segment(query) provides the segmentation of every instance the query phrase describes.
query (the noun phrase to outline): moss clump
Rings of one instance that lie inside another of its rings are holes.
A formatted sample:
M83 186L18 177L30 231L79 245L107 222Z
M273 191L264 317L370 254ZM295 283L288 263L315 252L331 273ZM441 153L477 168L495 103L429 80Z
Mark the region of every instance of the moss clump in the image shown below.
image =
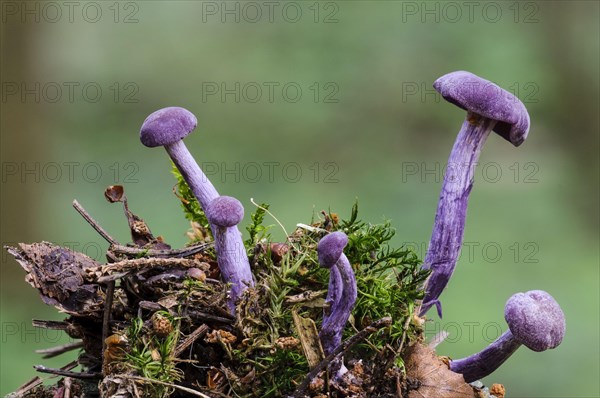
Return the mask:
M269 232L271 227L264 224L269 206L261 204L251 216L251 224L246 228L249 234L245 244L257 282L255 289L249 290L238 308L236 327L241 334L242 343L231 348L229 360L223 364L231 371L229 389L238 396L251 397L281 396L292 391L304 378L309 370L307 359L299 346L282 348L280 343L282 339L291 338L300 339L292 314L315 320L319 329L330 272L318 265L316 250L318 241L329 232L341 230L348 235L349 243L344 252L352 265L357 280L358 296L351 318L344 331L344 336L349 337L379 318L392 317L392 326L372 335L352 349L346 356L347 361L360 360L373 367L376 361L380 367L403 366L400 350L405 340L413 340L421 335L420 325L410 322L416 303L422 296L421 287L428 273L420 268L421 261L414 252L407 248L394 248L389 245L395 231L388 220L376 225L359 220L357 203L355 203L348 217L341 220L337 214L322 212L322 216L305 227L296 229L284 242L273 242ZM188 219L197 220L203 217L199 206L183 206ZM179 178L179 193L186 193L185 182ZM195 200L190 193L183 198L191 203ZM389 369L378 369L384 372Z
M47 302L60 309L67 308L70 317L59 325L69 336L82 340L77 371L71 366L56 373L74 379L85 376L88 381L77 384L80 388L95 386L81 397L188 397L199 391L210 397L283 397L293 393L324 358L318 337L329 283L329 271L319 265L316 251L319 240L332 231L344 231L349 241L345 251L356 276L358 297L343 336L356 342L343 352L343 358L349 370L343 382L330 382L326 371L317 374L302 395L338 397L396 396L399 387L406 393L406 380L403 359L407 343L421 339L422 332L419 322L412 322L415 306L422 295L421 287L427 275L415 253L406 248L394 248L389 244L395 233L389 221L373 224L360 220L356 203L345 218L333 212L322 212L297 228L282 242L275 242L265 221L271 215L267 204L258 205L251 217L245 246L256 282L255 286L247 289L237 303L235 316L229 313L227 302L228 286L221 281L209 226L205 216L184 180L174 171L177 178L176 194L180 198L186 218L191 221L190 248L172 249L160 239L150 239L148 245L112 246L108 249L109 264L100 264L84 255L49 243L25 245L9 250L29 274L39 275L33 286L44 292L55 283L54 273L47 273L48 261L52 261L53 271L73 270L73 257L78 259L77 277L58 283L65 297ZM28 389L30 396L54 396L63 386L59 383L47 388ZM71 302L72 291L88 292L83 301ZM370 328L371 323L385 317L382 328ZM112 306L104 305L111 288L114 292ZM144 221L137 217L133 228L143 224L150 233Z

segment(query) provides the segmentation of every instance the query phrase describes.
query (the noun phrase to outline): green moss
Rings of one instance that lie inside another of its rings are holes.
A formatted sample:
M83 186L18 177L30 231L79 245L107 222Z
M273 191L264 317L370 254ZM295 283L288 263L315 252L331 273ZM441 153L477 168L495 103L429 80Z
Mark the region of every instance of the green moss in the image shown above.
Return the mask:
M251 216L251 222L247 229L249 236L245 243L257 282L254 289L249 289L243 300L238 304L236 327L243 334L243 344L236 344L229 352L230 360L224 363L232 372L228 378L230 387L238 397L270 397L281 396L291 391L302 381L309 370L307 360L300 348L284 349L278 347L278 339L285 337L299 337L294 325L292 313L315 320L318 329L322 318L324 299L328 288L329 271L318 265L316 249L318 241L329 232L339 230L347 234L349 239L345 252L354 270L357 282L358 296L350 321L346 326L344 336L349 337L377 319L388 316L392 318L392 325L370 336L367 340L353 348L347 357L370 361L392 355L392 363L402 367L399 349L404 339L412 340L420 334L420 326L410 322L416 302L422 298L421 286L428 274L420 268L421 261L414 252L405 247L395 248L390 246L390 241L396 232L389 221L373 224L360 220L356 202L348 217L340 220L336 213L323 214L323 218L315 221L308 228L298 228L285 240L289 250L281 259L273 257L270 250L272 241L268 226L264 226L267 204L261 204ZM188 219L207 225L206 218L182 178L178 175L178 192L185 200L183 208ZM303 302L290 302L289 298L302 294L310 296L311 300ZM245 377L253 372L252 381L244 381Z

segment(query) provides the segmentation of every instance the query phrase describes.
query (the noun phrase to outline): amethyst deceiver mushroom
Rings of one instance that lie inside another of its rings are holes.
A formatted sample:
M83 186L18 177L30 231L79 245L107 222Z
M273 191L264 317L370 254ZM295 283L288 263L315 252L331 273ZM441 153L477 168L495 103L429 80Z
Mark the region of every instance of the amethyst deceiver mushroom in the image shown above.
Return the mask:
M343 331L357 297L357 291L356 280L350 262L343 252L343 250L348 243L348 238L345 233L338 231L327 235L320 240L317 248L318 258L320 265L331 270L330 276L329 289L327 298L329 307L325 312L321 331L319 334L325 354L328 355L341 343Z
M528 135L530 121L528 113L524 105L518 98L489 81L465 71L456 71L443 76L436 80L433 86L448 101L468 112L450 154L439 200L432 233L423 267L432 271L425 285L425 294L419 315L423 315L435 304L439 315L442 316L441 305L438 299L448 282L454 270L462 245L468 200L473 184L473 176L483 145L492 130L515 146L522 144ZM449 171L451 167L454 172L450 177Z
M241 203L237 199L227 196L220 196L213 200L205 209L205 213L208 220L214 228L214 233L215 249L217 256L217 260L222 277L224 281L231 284L231 293L228 302L229 308L232 314L235 313L235 306L237 300L248 286L254 286L253 279L245 247L243 243L241 234L236 226L240 223L244 215L244 209Z
M204 210L210 202L220 195L207 177L202 171L185 145L183 139L197 127L197 118L189 111L180 107L167 107L154 112L145 119L140 130L140 140L147 147L163 146L187 183Z
M490 374L509 358L520 346L524 345L534 351L539 352L557 347L562 341L566 328L564 315L559 305L549 293L539 290L514 294L507 302L505 308L505 319L509 327L502 335L482 351L466 358L450 361L450 369L454 372L462 374L466 382L472 382Z

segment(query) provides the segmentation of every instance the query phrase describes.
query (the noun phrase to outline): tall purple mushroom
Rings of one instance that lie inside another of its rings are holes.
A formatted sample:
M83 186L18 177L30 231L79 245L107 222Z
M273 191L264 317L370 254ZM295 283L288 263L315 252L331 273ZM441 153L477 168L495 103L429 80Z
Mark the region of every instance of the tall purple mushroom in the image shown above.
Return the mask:
M318 257L320 265L331 270L328 296L327 297L330 305L329 309L325 312L321 331L319 335L326 355L328 355L341 343L343 331L357 297L357 291L356 280L350 262L343 252L343 250L348 243L348 238L345 233L337 231L327 235L320 240L317 247Z
M433 270L425 285L425 294L421 308L420 314L424 315L432 305L436 305L439 316L442 316L441 304L438 298L446 286L454 270L462 244L469 196L473 185L473 176L483 145L492 130L515 146L522 144L527 137L530 123L528 112L523 104L518 98L494 84L471 73L463 71L458 71L442 76L434 82L434 88L448 101L467 111L466 117L450 154L436 213L432 234L423 267ZM450 175L451 168L455 172Z
M207 177L202 171L185 145L183 139L197 127L197 118L189 111L180 107L168 107L156 111L149 115L143 122L140 133L141 142L148 147L163 146L189 186L204 210L210 202L220 195Z
M520 346L524 345L534 351L539 352L557 347L562 341L566 327L564 315L559 305L549 293L540 290L536 290L523 293L517 293L508 300L505 307L505 319L509 327L507 331L481 352L462 359L450 361L450 370L462 374L466 382L472 382L487 376L493 372L513 354Z
M244 210L242 205L237 199L227 196L220 196L212 201L208 206L205 211L208 220L214 227L215 249L217 255L217 259L223 280L231 284L231 293L228 303L231 314L235 313L235 308L236 302L246 288L254 285L246 251L243 243L241 234L236 226L240 223L244 215Z

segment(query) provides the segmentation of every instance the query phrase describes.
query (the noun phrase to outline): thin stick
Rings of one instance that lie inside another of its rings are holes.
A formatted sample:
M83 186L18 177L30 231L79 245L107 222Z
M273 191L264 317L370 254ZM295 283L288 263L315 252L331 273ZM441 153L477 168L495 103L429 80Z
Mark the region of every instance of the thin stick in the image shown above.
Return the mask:
M107 346L106 341L110 328L110 324L111 312L114 294L115 286L115 281L110 281L106 283L107 287L105 300L105 304L103 316L102 335L102 355L103 361Z
M62 345L45 349L36 350L35 352L38 354L43 354L42 358L47 359L52 358L67 352L83 347L83 342L79 341L75 342L69 343Z
M300 398L304 396L311 381L336 358L344 355L353 346L373 333L384 327L390 326L392 319L389 317L384 317L374 322L353 336L343 342L329 355L324 359L312 370L308 374L302 383L295 390L291 397L296 398Z
M104 239L112 245L118 245L118 242L111 237L91 216L79 203L77 200L73 200L73 206L78 213L97 231Z
M65 330L69 327L69 323L62 321L55 321L41 320L33 319L32 322L32 326L35 327L44 329L57 330Z
M43 383L43 381L40 377L36 376L21 386L20 386L18 390L14 392L14 396L20 397L25 396L26 393L31 390L35 388ZM11 396L11 394L10 393L7 397Z
M152 384L158 384L174 388L202 398L212 398L209 396L192 389L178 385L157 380L138 376L134 376L122 374L116 377L134 380L148 382Z
M213 242L190 246L180 249L161 250L153 249L145 249L141 248L117 245L111 246L108 250L114 253L135 256L143 255L149 257L187 257L206 250L210 247L214 246Z
M203 324L195 330L175 349L174 354L175 357L179 357L191 344L199 338L205 335L209 328L208 326Z
M154 267L180 267L191 268L200 265L199 261L190 259L174 258L139 258L119 261L119 262L90 267L85 269L85 278L90 281L103 283L121 278L128 273L138 271L141 269L150 269Z
M33 365L34 369L39 372L44 373L53 374L53 375L69 377L80 379L98 379L102 378L102 373L96 373L74 372L62 369L48 368L42 365Z
M202 320L223 323L228 324L232 324L234 323L234 319L227 318L203 312L192 310L188 310L186 313L189 317Z

